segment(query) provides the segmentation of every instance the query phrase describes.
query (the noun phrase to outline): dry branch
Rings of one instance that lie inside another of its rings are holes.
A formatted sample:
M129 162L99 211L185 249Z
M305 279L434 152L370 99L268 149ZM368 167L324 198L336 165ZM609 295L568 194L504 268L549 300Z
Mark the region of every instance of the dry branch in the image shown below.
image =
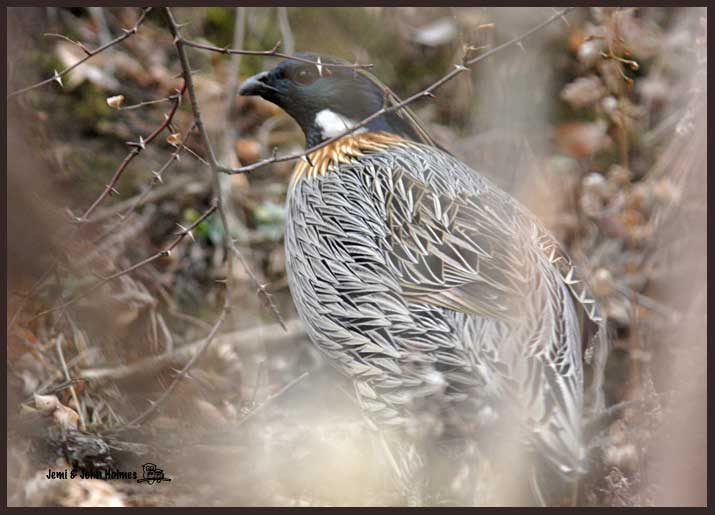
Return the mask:
M127 142L131 149L115 172L103 191L99 196L76 222L79 223L86 223L90 216L101 202L108 196L116 191L116 185L121 176L133 159L140 154L142 150L156 138L159 134L170 126L173 119L180 104L182 95L186 89L186 82L181 89L177 90L177 94L172 96L174 104L169 114L165 116L165 120L148 136L144 139L141 135L137 142Z
M86 56L75 63L60 71L55 70L52 77L31 85L12 92L7 95L7 99L14 97L53 82L57 82L61 86L63 86L62 77L93 57L109 48L118 44L137 33L139 26L145 21L146 15L153 9L149 7L143 10L134 26L130 29L123 29L123 34L101 46L93 50L87 49L83 44L76 42L65 36L54 34L50 35L68 40L79 47L85 52Z
M284 53L277 51L281 44L279 40L272 49L261 51L254 51L239 49L234 49L227 47L217 47L212 45L204 44L184 39L180 39L183 45L203 50L232 55L272 56L294 61L310 64L318 65L328 68L368 69L373 67L373 64L347 63L324 63L319 60L315 61L310 59Z
M188 227L184 228L179 225L181 229L176 235L176 238L165 248L146 258L145 259L109 276L102 278L89 286L82 292L61 304L36 314L33 318L38 318L52 312L63 309L73 304L108 282L130 273L151 263L163 257L169 256L171 252L186 236L191 235L192 230L209 217L217 208L217 204L214 203L210 208Z

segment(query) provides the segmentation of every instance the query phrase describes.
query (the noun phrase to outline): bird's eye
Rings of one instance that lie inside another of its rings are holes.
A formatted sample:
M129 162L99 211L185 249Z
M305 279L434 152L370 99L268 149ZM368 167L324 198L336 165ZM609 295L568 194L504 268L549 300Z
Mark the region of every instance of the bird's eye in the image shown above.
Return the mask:
M316 67L312 66L306 66L298 69L293 75L293 81L301 85L309 85L313 83L319 76L318 72Z

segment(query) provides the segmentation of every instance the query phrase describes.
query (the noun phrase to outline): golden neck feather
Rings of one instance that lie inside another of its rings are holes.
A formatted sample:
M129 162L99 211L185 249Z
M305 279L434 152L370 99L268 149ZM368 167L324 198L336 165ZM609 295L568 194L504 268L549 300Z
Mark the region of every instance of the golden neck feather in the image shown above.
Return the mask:
M407 143L405 139L397 135L382 131L378 132L366 132L348 135L309 154L307 159L303 158L296 164L291 181L291 191L300 179L306 177L315 177L319 175L323 175L340 164L345 164L356 158L361 156L367 151L384 150L390 146Z

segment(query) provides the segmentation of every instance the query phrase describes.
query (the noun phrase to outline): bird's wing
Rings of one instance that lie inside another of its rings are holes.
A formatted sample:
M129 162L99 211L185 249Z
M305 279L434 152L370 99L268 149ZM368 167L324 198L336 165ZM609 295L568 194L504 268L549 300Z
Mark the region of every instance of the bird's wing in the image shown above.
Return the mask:
M386 204L388 254L399 275L405 295L413 299L464 313L502 320L507 320L513 311L513 304L529 290L529 267L514 231L517 216L512 205L505 204L488 190L470 192L428 183L402 165L395 165L391 171L391 190L386 195ZM449 170L440 170L447 175Z
M412 145L413 154L403 159L398 156L391 164L384 198L388 230L388 254L398 271L405 295L414 299L460 312L501 320L506 320L518 313L524 298L538 286L541 280L561 280L568 286L577 304L581 304L589 318L600 322L600 315L587 285L578 277L576 269L560 245L522 205L484 180L460 161L440 151Z

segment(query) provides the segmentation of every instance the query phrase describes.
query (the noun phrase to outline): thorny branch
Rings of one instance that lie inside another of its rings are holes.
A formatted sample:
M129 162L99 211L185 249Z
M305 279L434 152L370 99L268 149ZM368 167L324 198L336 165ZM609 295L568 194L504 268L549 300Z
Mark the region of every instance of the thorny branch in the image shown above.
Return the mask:
M367 69L372 68L373 64L345 63L325 63L298 56L288 54L278 51L281 45L281 41L276 42L273 48L269 50L257 51L238 49L234 49L227 47L219 47L211 45L199 43L181 38L183 45L203 50L232 55L272 56L294 61L323 66L326 68L338 68Z
M163 257L169 256L174 248L187 236L193 238L192 232L198 225L209 217L218 208L215 202L210 208L188 227L185 228L179 225L181 230L176 234L176 237L168 246L149 257L124 269L109 276L103 278L89 286L82 292L61 304L41 312L32 318L38 318L46 314L68 307L106 283L132 272L153 262Z
M116 184L123 173L134 158L163 131L169 127L181 102L181 99L186 89L186 82L176 94L171 97L174 103L170 112L165 118L161 125L145 138L140 136L138 142L127 142L131 149L123 161L117 169L103 191L93 203L76 222L81 223L86 223L89 217L103 200L112 193L116 193Z
M224 322L229 311L230 306L227 291L225 307L211 329L205 340L192 356L191 358L177 374L167 388L162 393L156 401L151 402L149 407L123 427L116 429L119 430L132 427L137 425L144 421L149 417L166 401L176 388L181 380L185 377L210 345Z
M180 160L180 152L185 149L185 145L195 125L192 123L179 143L174 144L176 149L158 170L152 170L152 180L142 193L129 200L129 205L124 212L121 212L124 205L119 204L95 217L95 221L102 221L114 215L118 217L118 221L101 236L93 242L96 243L102 241L116 230L117 226L125 222L134 212L139 206L144 204L151 194L154 186L159 183L163 183L163 174L175 163Z
M80 47L87 54L83 58L61 71L55 71L52 77L31 85L12 92L7 95L8 100L11 98L55 81L63 87L62 78L70 72L88 60L111 47L116 45L128 38L137 33L139 26L145 21L147 14L153 9L149 7L144 9L133 27L129 29L123 29L123 34L99 47L93 50L89 50L82 44L71 40L65 36L53 34L50 35L68 40Z
M401 109L423 97L434 98L434 91L458 75L471 69L471 66L508 47L520 43L527 38L558 19L563 19L565 14L575 8L571 7L561 10L526 32L482 54L470 59L468 54L475 49L469 47L465 49L465 55L462 63L455 64L452 70L429 86L401 101L390 106L384 106L379 110L359 122L342 133L328 139L302 152L281 156L274 155L269 158L257 161L251 164L235 168L219 167L220 172L230 174L247 173L272 163L290 161L298 159L308 159L311 153L331 144L363 127L372 121L384 115ZM208 45L191 45L208 50L230 52L230 49L222 50L216 47L204 48Z
M264 284L260 283L243 257L232 238L229 231L220 188L218 172L222 172L222 168L219 164L202 118L191 72L191 68L185 48L186 43L179 31L179 27L174 18L170 8L165 8L167 18L184 74L185 80L196 125L207 149L209 164L214 172L214 184L216 189L219 213L224 229L224 242L229 268L228 280L231 280L232 274L230 254L235 253L241 261L257 288L258 292L265 300L282 326L286 325ZM230 298L229 291L226 299Z

